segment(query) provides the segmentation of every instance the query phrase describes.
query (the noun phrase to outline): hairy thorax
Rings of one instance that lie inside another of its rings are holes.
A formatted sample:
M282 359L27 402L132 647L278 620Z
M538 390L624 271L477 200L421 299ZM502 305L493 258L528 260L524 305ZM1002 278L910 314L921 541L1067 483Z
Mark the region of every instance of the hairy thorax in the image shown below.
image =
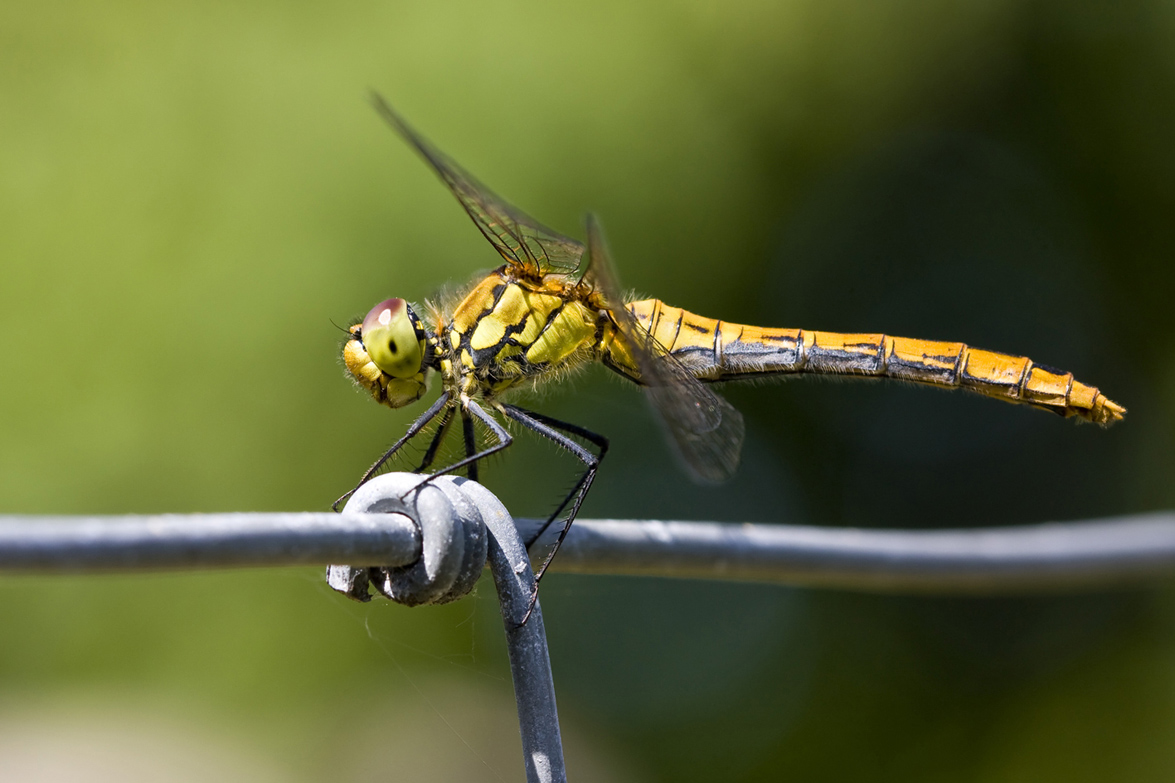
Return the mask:
M602 303L594 301L598 296L585 286L567 286L565 281L545 286L542 281L523 281L512 278L507 268L497 270L478 284L455 309L449 321L439 327L439 337L446 345L453 376L462 392L494 396L518 384L574 368L593 356L606 316L601 315Z

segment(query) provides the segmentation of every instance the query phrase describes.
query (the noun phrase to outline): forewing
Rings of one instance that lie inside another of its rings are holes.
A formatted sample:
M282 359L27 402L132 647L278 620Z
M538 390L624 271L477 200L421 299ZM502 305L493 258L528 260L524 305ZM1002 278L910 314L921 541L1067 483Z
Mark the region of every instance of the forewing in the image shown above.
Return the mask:
M738 467L744 435L744 423L741 415L730 403L696 378L634 318L624 305L601 228L594 216L589 215L587 221L589 265L586 275L603 293L610 307L609 312L636 356L646 390L655 412L674 443L689 473L702 483L720 483L730 478Z
M372 93L373 105L388 124L413 146L451 190L477 226L507 262L519 268L520 272L532 275L552 273L571 274L577 270L585 250L584 244L548 228L496 195L410 127L380 95Z

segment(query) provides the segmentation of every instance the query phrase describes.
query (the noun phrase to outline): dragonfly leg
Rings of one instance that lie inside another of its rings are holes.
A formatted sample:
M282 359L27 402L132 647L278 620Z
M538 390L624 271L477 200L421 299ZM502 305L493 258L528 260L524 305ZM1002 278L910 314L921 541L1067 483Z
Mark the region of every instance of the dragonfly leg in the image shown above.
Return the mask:
M443 442L455 411L455 407L451 406L446 409L443 417L423 458L421 463L414 472L417 473L424 473L432 464L440 447Z
M337 511L340 504L361 487L401 448L421 431L450 402L451 393L447 391L441 394L437 401L410 426L407 432L382 455L363 475L355 487L336 500L332 505L332 510Z
M463 435L466 457L472 457L477 451L473 417L463 408L461 412L463 428ZM466 474L469 479L473 481L478 481L478 461L472 461L467 464L466 469Z
M467 453L466 457L429 475L409 491L417 491L438 477L452 473L469 466L474 466L481 460L506 448L514 442L512 436L491 416L472 400L468 400L462 405L461 412L465 423ZM438 412L431 409L415 422L409 432L388 451L364 476L359 485L361 487L380 466L401 446L429 422ZM471 438L473 431L471 418L476 418L484 423L492 432L497 439L496 443L479 452ZM451 419L450 413L442 423L444 428ZM433 447L438 438L434 435L434 444L430 444L429 452L434 451Z
M589 490L599 466L608 449L609 443L605 437L575 425L509 405L503 405L502 410L507 416L558 445L578 458L585 465L585 471L558 507L527 545L532 545L562 513L570 502L571 508L565 519L555 546L547 556L536 574L536 595L538 581L542 578L566 536ZM597 447L599 453L593 453L562 433L583 438Z
M527 610L517 626L525 625L537 602L539 584L558 550L564 541L586 495L609 445L605 437L580 427L514 406L502 405L501 409L507 416L570 452L582 462L586 469L573 488L531 541L527 545L533 544L571 502L571 508L564 522L556 543L536 573L534 587ZM594 454L567 436L563 432L583 438L599 448L599 454Z
M508 447L513 441L513 437L493 417L488 414L475 402L468 399L462 406L462 415L477 419L487 426L498 441L482 451L477 451L470 440L466 440L466 448L473 451L464 458L430 475L429 480L438 476L449 474L476 463L483 459ZM472 434L472 421L468 422L466 429L467 436Z

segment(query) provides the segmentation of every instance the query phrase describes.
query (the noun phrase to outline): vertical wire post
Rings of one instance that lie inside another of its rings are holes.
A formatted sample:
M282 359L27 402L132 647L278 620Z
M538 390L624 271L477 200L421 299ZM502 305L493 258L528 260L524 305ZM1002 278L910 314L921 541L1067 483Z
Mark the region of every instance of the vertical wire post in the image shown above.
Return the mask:
M526 615L535 586L534 576L529 559L510 515L498 499L478 483L454 477L453 481L477 506L489 533L488 560L499 598L505 629L528 783L566 783L566 777L551 666L541 608L537 601L525 624L519 624Z
M413 474L391 473L374 478L358 489L347 503L348 512L401 514L420 527L420 559L406 567L328 566L328 584L354 600L369 601L369 586L385 597L410 606L453 601L468 593L488 561L500 602L515 693L527 783L567 783L551 668L542 615L538 602L524 624L535 587L535 576L514 522L501 501L475 481L451 476L427 477Z

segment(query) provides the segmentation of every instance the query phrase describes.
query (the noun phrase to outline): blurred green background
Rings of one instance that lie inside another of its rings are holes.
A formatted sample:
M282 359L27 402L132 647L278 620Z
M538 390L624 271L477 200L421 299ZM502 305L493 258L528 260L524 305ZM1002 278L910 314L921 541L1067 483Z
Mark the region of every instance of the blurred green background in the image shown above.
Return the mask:
M582 515L928 528L1014 524L1139 512L1174 507L1175 4L1168 2L699 2L167 3L4 2L0 19L0 514L325 509L420 410L382 410L342 378L336 327L390 295L420 301L498 262L448 193L369 108L366 90L379 89L423 132L501 194L554 227L576 235L585 211L601 214L626 286L706 315L749 323L960 340L1071 370L1130 408L1126 422L1109 432L983 399L895 385L809 381L727 388L749 425L742 473L723 489L692 487L677 470L637 392L592 370L530 404L613 437L613 446ZM1175 595L1170 587L1090 594L991 599L908 597L552 574L543 595L572 780L1158 781L1175 778ZM325 589L319 569L125 577L0 578L0 775L7 779L146 780L521 780L510 681L491 587L443 609L351 604ZM572 479L572 463L525 437L482 475L519 516L544 514Z

